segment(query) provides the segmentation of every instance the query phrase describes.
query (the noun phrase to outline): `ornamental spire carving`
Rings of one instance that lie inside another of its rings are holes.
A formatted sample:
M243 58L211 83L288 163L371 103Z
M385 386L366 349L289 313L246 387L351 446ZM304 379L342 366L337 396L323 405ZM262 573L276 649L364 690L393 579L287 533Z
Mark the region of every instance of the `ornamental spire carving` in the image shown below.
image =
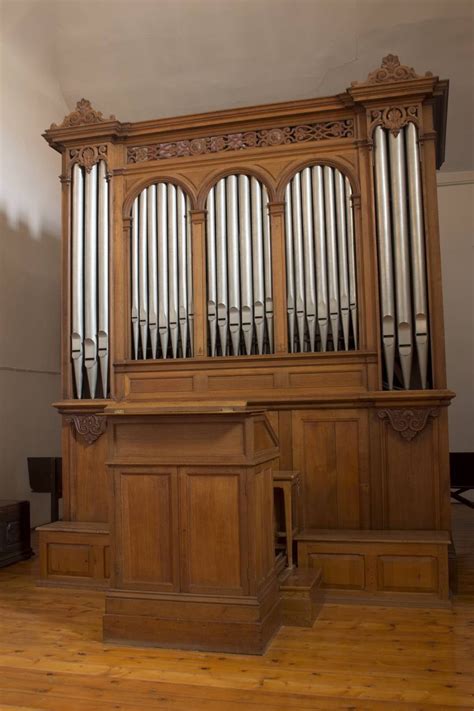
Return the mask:
M75 110L71 111L63 120L59 125L52 123L50 129L65 128L101 123L107 121L115 121L116 117L112 114L108 119L104 118L102 112L97 111L92 107L91 102L83 98L77 102Z
M406 65L401 64L398 56L393 54L389 54L383 58L381 66L369 74L366 81L362 82L352 82L352 86L357 86L367 84L374 84L396 82L423 78L422 75L418 75L413 68ZM431 72L426 72L425 77L433 76Z

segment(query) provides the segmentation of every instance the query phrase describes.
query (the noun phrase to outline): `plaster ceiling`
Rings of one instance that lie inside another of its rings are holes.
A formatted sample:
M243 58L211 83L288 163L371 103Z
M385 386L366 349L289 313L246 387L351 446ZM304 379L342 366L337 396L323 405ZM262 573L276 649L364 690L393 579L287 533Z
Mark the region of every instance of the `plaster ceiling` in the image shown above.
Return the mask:
M105 114L114 114L122 121L131 121L338 93L379 65L382 57L391 51L421 74L428 70L451 81L445 170L474 170L473 139L474 109L473 0L239 0L58 0L50 5L57 75L67 104L71 109L83 95Z

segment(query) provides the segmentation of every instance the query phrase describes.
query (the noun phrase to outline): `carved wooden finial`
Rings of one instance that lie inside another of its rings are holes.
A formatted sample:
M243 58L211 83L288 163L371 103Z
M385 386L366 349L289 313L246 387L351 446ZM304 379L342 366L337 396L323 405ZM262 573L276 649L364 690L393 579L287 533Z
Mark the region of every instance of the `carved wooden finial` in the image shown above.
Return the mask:
M49 129L66 128L84 125L95 124L110 120L115 122L116 118L113 114L107 119L104 118L102 112L97 111L92 107L91 102L83 98L77 102L75 110L70 113L65 117L60 125L55 124L53 123Z
M362 84L374 84L403 81L422 78L422 76L417 74L413 68L406 65L401 64L398 56L393 54L389 54L382 59L382 63L380 67L369 74L366 81L362 82L353 82L352 85L354 86ZM425 76L432 76L432 72L426 72Z

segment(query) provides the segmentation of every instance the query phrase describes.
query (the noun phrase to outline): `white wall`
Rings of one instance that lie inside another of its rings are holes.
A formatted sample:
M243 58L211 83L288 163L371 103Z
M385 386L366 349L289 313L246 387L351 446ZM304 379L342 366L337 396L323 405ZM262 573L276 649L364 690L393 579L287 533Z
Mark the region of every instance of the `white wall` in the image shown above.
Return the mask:
M47 3L20 0L1 3L0 146L1 156L0 231L0 498L30 499L32 508L32 526L49 520L49 495L30 493L26 461L27 456L56 456L60 454L59 417L49 405L59 397L60 209L60 158L48 146L40 134L54 121L60 120L68 111L57 83L51 18Z
M438 173L438 194L442 260L448 387L456 392L456 397L449 410L450 436L450 451L474 451L474 172Z

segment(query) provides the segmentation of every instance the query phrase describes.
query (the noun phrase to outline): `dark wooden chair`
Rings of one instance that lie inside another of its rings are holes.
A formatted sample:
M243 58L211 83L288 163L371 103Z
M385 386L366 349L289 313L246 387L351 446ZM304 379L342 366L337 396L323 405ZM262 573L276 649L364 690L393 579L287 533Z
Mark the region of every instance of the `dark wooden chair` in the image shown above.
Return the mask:
M62 459L58 457L28 457L28 469L30 486L32 491L36 493L51 493L51 522L59 520L59 499L62 498Z
M450 468L451 490L451 497L457 501L471 508L474 508L474 503L462 495L470 490L474 490L474 452L461 452L459 453L450 453Z

